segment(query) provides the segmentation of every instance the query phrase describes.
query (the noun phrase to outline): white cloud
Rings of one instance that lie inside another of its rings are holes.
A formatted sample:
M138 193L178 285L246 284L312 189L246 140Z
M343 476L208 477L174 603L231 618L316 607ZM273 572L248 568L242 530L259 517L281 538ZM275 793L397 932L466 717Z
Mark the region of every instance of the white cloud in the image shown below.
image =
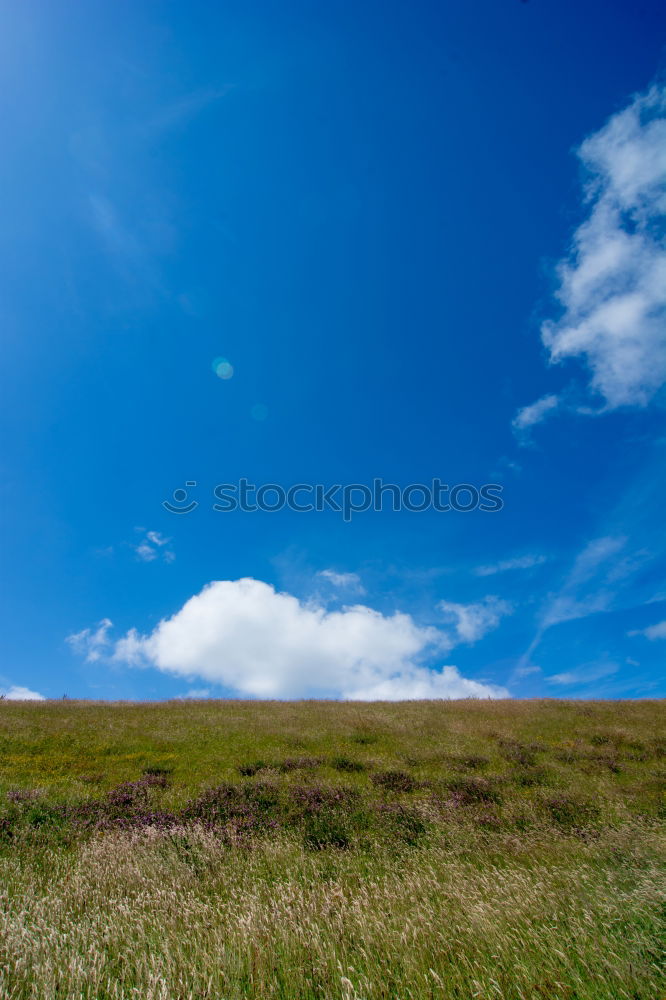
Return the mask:
M502 688L478 682L462 677L455 666L445 666L439 672L415 667L399 676L380 681L366 688L357 689L346 697L351 700L361 700L365 701L378 700L394 701L401 700L477 698L488 698L509 697L508 692Z
M143 542L135 547L135 552L140 561L149 562L154 560L157 556L157 551L145 542Z
M615 674L619 669L617 664L612 662L601 662L599 663L586 664L581 667L569 672L564 672L546 677L545 680L549 683L561 686L575 686L588 684Z
M211 692L209 688L200 688L196 689L191 689L178 697L186 700L193 699L191 700L205 699L209 697Z
M84 656L87 662L95 662L100 660L109 652L111 643L108 633L113 624L110 619L104 618L95 629L87 628L66 637L66 641L77 654Z
M666 639L666 620L663 621L641 630L634 630L627 633L630 636L640 635L645 637L650 640L662 639Z
M480 602L466 605L442 600L438 605L439 610L443 612L446 621L454 626L454 631L450 641L450 648L457 643L474 643L489 631L497 627L502 617L511 613L513 609L509 603L494 596L487 596Z
M581 599L569 594L561 594L551 599L543 616L542 623L544 629L569 621L587 617L608 610L613 598L614 594L604 589Z
M542 555L526 555L520 557L504 560L494 564L479 566L474 569L474 573L478 576L488 576L507 571L533 568L546 562L546 556Z
M572 256L560 265L561 284L558 297L565 311L558 323L546 322L541 333L553 361L584 355L592 374L592 388L605 398L608 409L624 405L645 405L666 380L666 250L663 237L663 217L666 212L666 87L654 85L646 94L637 96L627 108L612 117L602 129L584 141L578 154L589 175L587 190L590 214L574 235Z
M615 592L608 589L607 583L616 578L617 560L608 568L607 564L617 556L626 545L627 539L623 536L606 536L591 541L577 556L560 592L550 597L543 611L541 622L542 631L554 625L584 617L607 610L615 596ZM592 589L586 593L580 593L592 581Z
M18 685L12 685L8 688L0 688L0 698L12 701L15 700L23 700L40 701L45 700L43 695L26 687Z
M519 662L518 671L530 663L531 657L547 630L556 625L609 610L618 593L618 580L631 574L641 563L631 555L616 559L628 543L625 536L607 535L591 541L579 552L559 589L547 596L540 611L537 631L531 643ZM617 568L622 566L622 572Z
M666 213L666 86L660 84L635 97L629 105L583 142L577 153L587 173L586 200L589 215L574 233L570 255L558 265L560 285L556 296L563 309L560 319L544 323L540 334L553 362L582 357L591 373L591 390L603 398L605 411L626 405L645 406L666 382L666 243L664 237L664 217ZM556 397L549 396L521 410L513 422L519 430L537 422L554 409ZM578 412L596 412L578 406Z
M157 546L160 547L167 545L170 541L170 539L163 536L158 532L151 530L146 533L146 537L148 541Z
M365 590L357 573L350 572L346 573L339 573L330 569L326 569L319 572L317 575L325 579L333 586L337 588L351 590L359 594L364 594Z
M534 665L521 665L516 668L514 672L514 677L520 678L536 674L541 673L541 667Z
M554 394L550 394L541 398L535 402L520 409L511 423L515 432L524 432L529 428L541 422L556 411L560 404L560 397Z
M154 530L151 530L144 533L143 537L139 544L133 547L136 555L139 560L145 562L152 562L161 556L165 562L170 563L174 561L175 555L170 545L171 539Z
M503 688L462 678L454 666L431 671L423 663L436 652L451 648L452 639L436 628L418 625L409 614L385 615L361 604L330 611L312 602L305 603L260 581L248 579L213 582L192 598L172 617L163 621L147 636L132 630L114 645L113 658L139 666L151 666L179 677L196 677L246 696L269 698L332 697L355 700L376 699L484 697L509 696ZM504 612L504 604L494 599L484 606L484 625L456 611L462 642L473 632L477 638Z
M593 577L601 565L616 555L625 547L627 540L626 536L604 536L590 542L578 555L575 560L568 579L568 586L575 586L585 582Z

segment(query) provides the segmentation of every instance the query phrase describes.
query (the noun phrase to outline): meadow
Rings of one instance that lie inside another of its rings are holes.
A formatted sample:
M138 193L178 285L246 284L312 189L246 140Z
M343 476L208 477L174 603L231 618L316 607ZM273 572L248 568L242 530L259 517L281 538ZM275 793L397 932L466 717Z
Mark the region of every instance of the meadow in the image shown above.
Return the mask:
M0 997L15 1000L196 1000L315 1000L449 1000L660 1000L666 996L666 889L665 842L666 715L663 702L495 701L381 703L188 701L160 703L0 702Z

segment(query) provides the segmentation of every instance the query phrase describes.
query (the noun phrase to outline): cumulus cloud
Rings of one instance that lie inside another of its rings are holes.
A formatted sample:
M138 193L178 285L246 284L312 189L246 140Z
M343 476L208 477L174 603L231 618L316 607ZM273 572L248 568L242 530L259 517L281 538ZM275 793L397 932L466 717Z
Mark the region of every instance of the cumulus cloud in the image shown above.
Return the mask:
M109 634L112 624L111 619L105 618L99 622L96 628L87 628L66 637L67 642L77 654L84 656L86 662L95 662L100 660L109 652L111 644Z
M559 320L544 322L540 335L553 363L576 357L584 360L591 374L590 389L603 400L604 411L623 406L645 406L666 382L666 246L664 220L666 213L666 86L660 84L639 95L582 144L577 153L587 174L585 196L589 214L573 235L571 253L558 265L560 284L556 296L563 310ZM513 421L518 431L538 422L557 408L557 396L548 396L522 409Z
M356 689L345 697L351 700L384 700L388 701L403 700L430 699L487 698L508 697L508 692L503 688L475 681L462 677L455 666L444 666L440 672L414 667L399 676L385 679L365 688Z
M359 594L364 594L365 590L357 573L350 572L344 573L340 573L330 569L325 569L316 574L327 581L335 588L350 590Z
M398 612L388 616L361 604L329 611L313 602L303 603L290 594L280 593L262 580L213 581L170 618L161 621L149 635L142 635L132 629L109 651L114 659L139 666L151 666L175 676L198 678L246 696L269 698L327 697L356 700L479 697L505 697L509 692L497 686L466 679L451 665L432 671L426 664L432 656L450 648L453 639L434 627L418 625L410 615ZM503 611L502 602L484 605L484 626L467 624L456 611L457 630L466 642L472 633L478 638ZM80 644L84 651L92 632Z
M43 695L26 687L18 685L12 685L8 688L0 688L0 698L12 701L24 700L39 701L45 700Z
M474 573L479 576L488 576L508 571L515 570L528 569L543 564L546 560L546 556L542 555L531 554L500 561L494 564L480 566L475 568Z
M666 620L665 620L641 630L635 630L628 632L629 636L641 635L650 640L662 639L666 639Z
M474 643L484 636L487 632L497 627L502 617L511 613L513 609L511 605L495 596L488 596L478 603L465 604L443 601L438 604L438 608L442 612L446 621L453 626L453 632L450 639L450 646L460 643Z

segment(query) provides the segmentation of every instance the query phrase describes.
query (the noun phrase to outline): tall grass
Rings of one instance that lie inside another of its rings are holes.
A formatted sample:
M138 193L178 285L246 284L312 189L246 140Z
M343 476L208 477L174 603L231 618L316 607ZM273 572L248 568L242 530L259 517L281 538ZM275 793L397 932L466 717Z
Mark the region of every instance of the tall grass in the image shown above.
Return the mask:
M377 1000L381 998L501 998L505 1000L661 1000L666 994L664 947L666 886L663 837L665 756L662 703L424 703L355 705L323 703L222 703L122 705L67 703L0 705L0 996L7 999L170 1000L265 998L269 1000Z

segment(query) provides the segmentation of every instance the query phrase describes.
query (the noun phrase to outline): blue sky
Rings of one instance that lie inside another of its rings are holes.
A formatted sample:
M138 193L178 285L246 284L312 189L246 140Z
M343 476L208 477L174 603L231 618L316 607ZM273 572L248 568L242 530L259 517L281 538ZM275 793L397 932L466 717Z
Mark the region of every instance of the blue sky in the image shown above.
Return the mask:
M171 2L9 3L0 1L0 99L2 106L0 293L5 384L1 402L2 574L0 691L10 697L157 698L203 696L392 698L508 694L515 697L663 697L666 693L666 593L664 540L666 329L664 16L660 2L558 0L333 4ZM365 511L346 524L338 512L215 512L213 488L242 478L261 483L493 483L503 486L501 512ZM188 481L198 509L180 516L161 506Z

